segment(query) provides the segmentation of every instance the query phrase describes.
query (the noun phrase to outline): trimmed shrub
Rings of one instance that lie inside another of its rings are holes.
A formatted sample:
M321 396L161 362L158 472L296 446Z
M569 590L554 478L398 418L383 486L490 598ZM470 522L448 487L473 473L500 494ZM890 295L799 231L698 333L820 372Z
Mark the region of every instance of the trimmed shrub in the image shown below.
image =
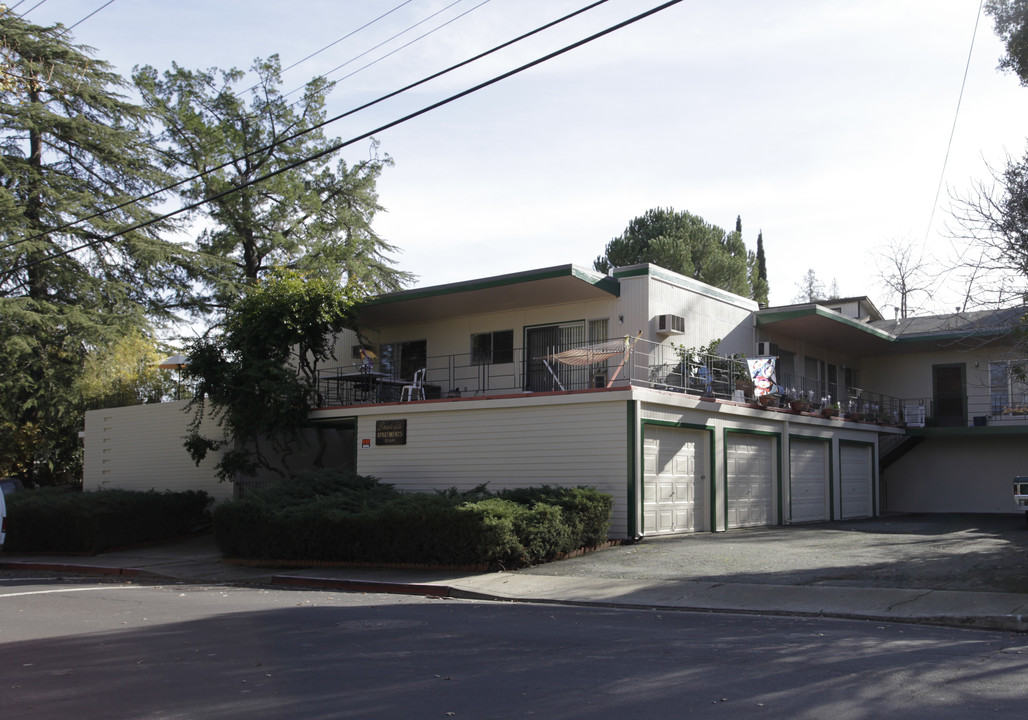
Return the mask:
M540 488L495 495L481 486L469 492L403 493L370 477L333 471L311 471L294 479L266 484L239 500L221 504L214 511L215 538L222 555L241 559L425 564L432 565L488 565L494 567L517 567L551 560L582 545L579 539L601 532L605 540L613 500L589 488ZM604 523L595 520L605 510Z
M8 534L4 549L13 552L65 552L95 554L112 548L132 545L184 535L210 524L211 497L201 491L171 492L139 492L123 490L104 490L93 492L72 492L42 489L13 493L7 497L8 515Z

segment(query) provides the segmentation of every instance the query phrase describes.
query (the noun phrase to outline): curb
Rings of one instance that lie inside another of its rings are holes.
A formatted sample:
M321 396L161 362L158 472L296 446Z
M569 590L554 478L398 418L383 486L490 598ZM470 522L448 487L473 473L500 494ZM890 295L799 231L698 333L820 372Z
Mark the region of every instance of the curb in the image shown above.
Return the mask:
M63 572L73 572L96 575L132 577L162 577L159 575L133 568L127 568L107 566L83 565L63 563L4 561L0 563L0 569L11 570L29 570Z

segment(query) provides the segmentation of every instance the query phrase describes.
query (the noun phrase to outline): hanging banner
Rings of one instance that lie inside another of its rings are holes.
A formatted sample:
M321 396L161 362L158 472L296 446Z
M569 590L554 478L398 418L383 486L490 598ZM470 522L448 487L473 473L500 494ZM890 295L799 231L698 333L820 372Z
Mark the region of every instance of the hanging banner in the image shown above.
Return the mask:
M760 357L758 358L747 359L750 374L754 387L754 397L758 398L765 395L774 394L778 392L775 368L776 357Z

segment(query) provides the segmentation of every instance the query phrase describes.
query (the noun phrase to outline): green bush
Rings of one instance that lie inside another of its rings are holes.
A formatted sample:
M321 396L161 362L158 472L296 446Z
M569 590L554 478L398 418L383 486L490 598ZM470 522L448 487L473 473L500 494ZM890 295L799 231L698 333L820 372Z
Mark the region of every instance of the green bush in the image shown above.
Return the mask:
M241 500L220 504L214 511L215 536L220 551L226 557L254 559L452 565L488 564L493 567L515 567L552 560L587 543L594 546L606 538L613 499L590 488L535 488L492 494L481 486L469 492L402 493L371 478L330 471L314 471L290 480L268 484Z
M94 554L116 547L126 546L184 535L210 523L210 507L212 500L205 492L197 491L155 493L120 490L104 490L93 492L72 492L41 489L14 493L7 496L8 518L8 533L4 549L11 552L65 552Z

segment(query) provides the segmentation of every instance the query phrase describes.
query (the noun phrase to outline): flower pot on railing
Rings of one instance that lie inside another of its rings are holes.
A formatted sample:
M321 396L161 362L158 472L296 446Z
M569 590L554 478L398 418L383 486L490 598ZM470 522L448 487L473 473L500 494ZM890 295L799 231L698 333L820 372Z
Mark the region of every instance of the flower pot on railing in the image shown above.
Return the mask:
M778 397L773 395L762 395L757 398L757 401L760 406L766 408L776 406L778 401Z
M829 418L833 418L838 416L840 412L840 408L830 406L822 408L821 412L824 417Z
M810 403L806 401L800 400L794 400L790 402L790 407L793 412L800 413L809 412L811 408Z

